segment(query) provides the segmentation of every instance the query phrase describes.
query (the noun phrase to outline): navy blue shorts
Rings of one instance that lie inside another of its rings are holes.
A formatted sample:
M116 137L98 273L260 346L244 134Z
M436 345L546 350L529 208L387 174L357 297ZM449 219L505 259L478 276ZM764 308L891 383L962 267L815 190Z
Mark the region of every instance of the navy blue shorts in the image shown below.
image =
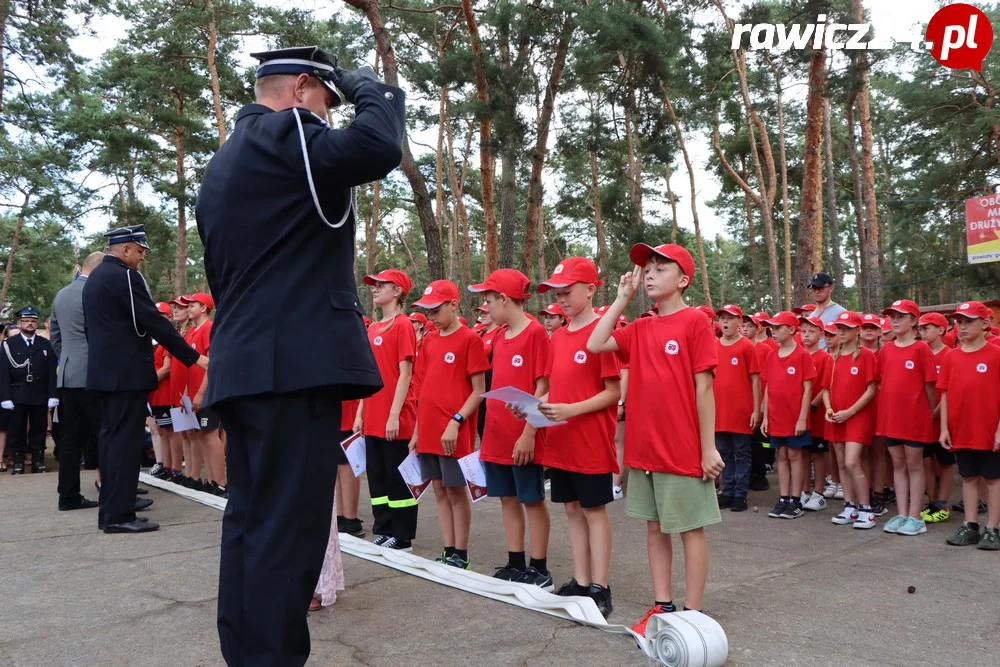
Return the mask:
M886 436L885 439L885 446L890 447L904 445L908 447L923 449L927 443L916 442L916 441L893 438Z
M812 434L807 432L804 435L783 437L777 436L770 436L770 443L773 448L784 447L799 449L812 446Z
M532 504L545 501L545 494L542 465L533 463L517 466L482 461L487 481L487 496L492 497L516 497L519 503L526 504Z

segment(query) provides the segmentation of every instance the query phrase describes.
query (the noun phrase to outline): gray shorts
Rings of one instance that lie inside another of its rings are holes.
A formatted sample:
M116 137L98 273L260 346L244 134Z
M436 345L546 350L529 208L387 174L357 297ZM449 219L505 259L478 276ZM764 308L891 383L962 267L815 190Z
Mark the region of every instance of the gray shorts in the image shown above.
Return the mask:
M444 487L461 487L466 486L466 479L456 458L434 454L418 454L422 477L426 480L434 480L441 481Z

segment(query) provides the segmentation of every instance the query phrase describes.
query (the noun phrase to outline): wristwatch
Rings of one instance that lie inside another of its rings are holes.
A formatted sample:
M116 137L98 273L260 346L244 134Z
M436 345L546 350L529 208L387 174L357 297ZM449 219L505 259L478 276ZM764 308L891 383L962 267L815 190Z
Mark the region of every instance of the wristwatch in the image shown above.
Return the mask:
M625 403L624 399L620 399L618 402L618 406L620 407L624 407Z
M464 423L465 419L460 413L456 413L452 416L452 420L453 420L460 424Z

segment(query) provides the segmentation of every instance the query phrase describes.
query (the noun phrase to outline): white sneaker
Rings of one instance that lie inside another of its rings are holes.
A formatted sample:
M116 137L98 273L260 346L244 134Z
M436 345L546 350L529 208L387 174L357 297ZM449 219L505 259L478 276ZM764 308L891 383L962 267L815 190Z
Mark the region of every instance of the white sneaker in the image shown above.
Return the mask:
M827 486L829 486L833 484L832 480L832 476L833 475L829 474L825 477L824 481Z
M837 491L837 485L831 482L828 482L825 487L823 494L822 493L823 497L829 499L834 497Z
M805 503L811 498L810 493L803 491L800 495L800 504L805 505Z
M621 486L613 485L613 500L620 500L624 498L623 492Z
M859 514L856 508L849 506L845 506L842 512L831 519L831 523L838 525L846 525L854 523L858 519Z
M823 496L819 493L813 492L806 501L802 503L803 509L810 511L817 511L826 510L827 504Z
M834 495L834 499L840 500L844 499L843 485L839 482L836 486L836 491Z
M866 511L859 511L857 520L853 523L853 527L859 529L869 529L874 528L876 524L874 512Z

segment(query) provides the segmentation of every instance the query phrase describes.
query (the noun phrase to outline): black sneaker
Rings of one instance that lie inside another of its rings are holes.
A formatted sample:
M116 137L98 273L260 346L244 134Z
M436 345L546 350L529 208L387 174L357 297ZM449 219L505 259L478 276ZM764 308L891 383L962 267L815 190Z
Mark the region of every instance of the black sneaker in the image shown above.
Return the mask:
M804 513L804 511L799 503L791 502L792 503L787 503L782 511L779 515L781 519L793 519L801 517Z
M373 544L377 546L383 546L387 541L391 539L391 536L376 534L373 540Z
M980 500L977 507L978 511L978 514L984 514L984 515L988 513L988 504L984 501Z
M46 468L42 462L40 461L33 460L31 464L31 469L32 473L46 473Z
M556 595L563 596L589 596L589 588L579 585L574 578L562 585L555 593Z
M543 590L550 592L554 590L552 575L548 572L542 573L533 567L529 566L526 569L516 581L518 582L537 586Z
M884 501L880 500L875 500L873 499L871 503L871 512L877 517L883 516L889 512Z
M19 475L24 474L24 461L20 462L14 462L12 468L11 475Z
M770 486L766 476L751 476L749 482L749 489L753 491L764 491L769 490Z
M731 507L734 499L733 496L725 494L721 494L717 497L719 509L726 509Z
M587 591L587 596L593 600L606 620L613 610L612 598L610 586L604 587L597 584L592 584Z
M733 512L743 512L748 510L748 502L746 496L738 496L733 499L732 505L728 508Z
M412 552L412 543L409 541L400 540L394 537L391 537L381 544L383 548L391 550L408 552Z
M771 518L780 518L783 511L788 503L783 499L779 499L773 508L767 515Z
M964 501L960 501L952 505L952 510L958 513L964 513L965 509L964 505Z
M493 577L504 581L519 581L522 576L524 575L525 571L508 565L496 568Z
M346 533L358 538L364 538L367 532L364 530L362 521L360 518L350 519L344 518L343 527L338 529L338 532ZM338 516L338 524L340 523Z
M345 524L346 518L342 515L337 515L337 525L338 533L342 533L346 532L345 528Z

